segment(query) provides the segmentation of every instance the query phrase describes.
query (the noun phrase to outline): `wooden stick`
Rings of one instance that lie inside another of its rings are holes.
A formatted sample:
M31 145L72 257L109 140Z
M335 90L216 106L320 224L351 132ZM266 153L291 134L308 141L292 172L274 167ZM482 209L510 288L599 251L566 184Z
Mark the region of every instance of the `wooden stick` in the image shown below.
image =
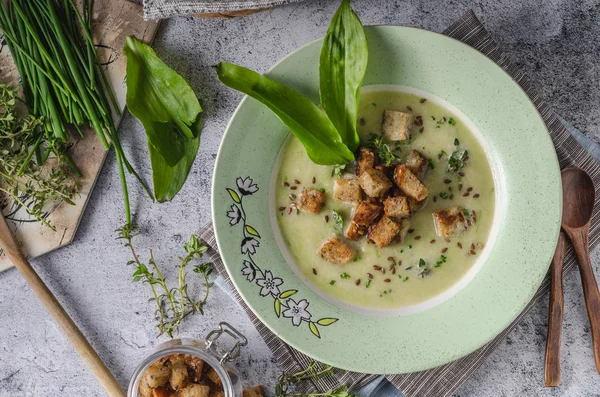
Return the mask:
M558 242L551 265L551 285L549 310L548 331L545 360L545 387L557 387L560 383L560 353L564 308L564 299L562 273L567 242L567 236L561 231Z
M22 275L40 301L41 301L80 355L89 368L90 368L110 397L125 397L126 394L95 351L73 321L19 250L15 240L3 216L0 216L0 247L2 247L5 253Z

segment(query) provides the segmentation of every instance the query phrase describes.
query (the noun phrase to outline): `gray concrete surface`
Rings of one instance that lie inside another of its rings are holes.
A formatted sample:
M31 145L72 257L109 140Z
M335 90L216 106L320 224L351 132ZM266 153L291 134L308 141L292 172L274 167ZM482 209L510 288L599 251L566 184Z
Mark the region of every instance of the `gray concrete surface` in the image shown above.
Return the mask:
M210 220L210 188L213 165L224 127L242 96L221 86L209 66L223 60L239 63L262 72L292 50L324 34L338 1L308 1L243 18L227 20L181 17L164 22L155 41L156 53L189 81L202 101L206 118L200 151L186 186L172 202L163 205L150 202L138 188L132 188L132 202L142 234L136 241L141 254L153 247L155 257L165 266L173 264L181 251L180 246L189 235ZM354 0L353 4L365 24L401 24L441 31L469 8L473 8L493 35L516 62L540 84L547 99L561 115L594 139L600 141L599 34L600 6L594 1L566 0L545 0L515 2L511 0L424 0L394 1ZM114 156L110 153L74 242L67 247L34 261L36 269L63 303L119 380L125 387L136 364L165 338L156 339L148 287L130 282L132 269L126 265L128 253L115 238L114 230L123 223L121 196ZM562 360L562 386L553 390L543 388L543 358L547 320L547 301L539 305L455 395L462 397L487 396L600 396L600 377L595 371L591 348L590 333L578 272L572 272L565 280L565 319ZM15 270L0 273L0 396L48 396L104 396L103 391ZM180 334L200 338L224 318L241 329L249 338L250 344L237 362L247 385L264 384L271 391L279 370L270 353L243 313L222 290L214 289L204 316L195 316L184 323ZM126 114L120 129L126 150L135 164L147 164L146 144L142 127L137 120ZM600 252L594 252L593 259L596 273L600 273Z

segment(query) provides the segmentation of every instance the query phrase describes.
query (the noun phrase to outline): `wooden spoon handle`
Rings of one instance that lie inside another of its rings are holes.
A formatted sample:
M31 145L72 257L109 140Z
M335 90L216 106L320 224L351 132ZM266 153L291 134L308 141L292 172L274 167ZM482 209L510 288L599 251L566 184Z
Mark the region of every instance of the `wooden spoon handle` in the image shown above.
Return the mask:
M47 310L61 328L67 337L100 382L110 397L125 397L126 395L121 387L76 325L22 254L19 249L9 229L3 216L0 216L0 247L2 247L5 253L22 275L38 298L45 306Z
M595 362L598 374L600 374L600 295L591 264L589 253L589 241L588 237L589 231L589 224L584 227L567 231L571 239L578 261L582 282L588 315L592 332L592 338Z
M559 385L560 381L560 356L561 338L563 322L564 304L563 286L562 273L567 241L565 234L561 231L551 265L551 285L549 310L548 331L545 360L545 387L555 387Z

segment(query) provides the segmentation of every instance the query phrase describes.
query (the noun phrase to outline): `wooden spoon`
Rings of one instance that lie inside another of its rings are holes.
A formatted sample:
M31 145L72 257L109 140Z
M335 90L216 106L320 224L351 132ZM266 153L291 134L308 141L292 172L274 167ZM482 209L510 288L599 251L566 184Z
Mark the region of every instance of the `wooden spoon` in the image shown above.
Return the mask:
M565 253L567 245L567 238L564 232L560 231L559 240L551 264L551 282L548 331L545 360L545 386L550 387L555 387L559 385L560 381L560 351L564 309L564 299L562 273Z
M13 237L3 216L0 216L0 246L8 257L19 271L30 287L49 312L94 374L98 379L110 397L125 397L126 395L121 387L92 347L73 321L34 270L30 264L21 253Z
M595 188L590 176L583 170L579 168L568 168L561 171L563 194L562 228L568 235L573 245L578 261L584 291L584 295L592 333L592 338L595 362L597 371L600 375L600 295L591 264L589 252L589 232L595 199Z

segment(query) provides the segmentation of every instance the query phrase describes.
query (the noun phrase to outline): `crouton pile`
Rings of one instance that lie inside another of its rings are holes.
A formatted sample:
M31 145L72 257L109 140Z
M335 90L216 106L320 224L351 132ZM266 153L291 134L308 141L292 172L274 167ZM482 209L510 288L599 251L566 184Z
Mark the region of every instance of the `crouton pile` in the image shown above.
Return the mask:
M142 376L138 390L141 397L224 397L223 384L217 372L200 358L192 355L182 354L173 354L161 358L149 366ZM243 397L264 397L262 385L255 388L243 391Z

